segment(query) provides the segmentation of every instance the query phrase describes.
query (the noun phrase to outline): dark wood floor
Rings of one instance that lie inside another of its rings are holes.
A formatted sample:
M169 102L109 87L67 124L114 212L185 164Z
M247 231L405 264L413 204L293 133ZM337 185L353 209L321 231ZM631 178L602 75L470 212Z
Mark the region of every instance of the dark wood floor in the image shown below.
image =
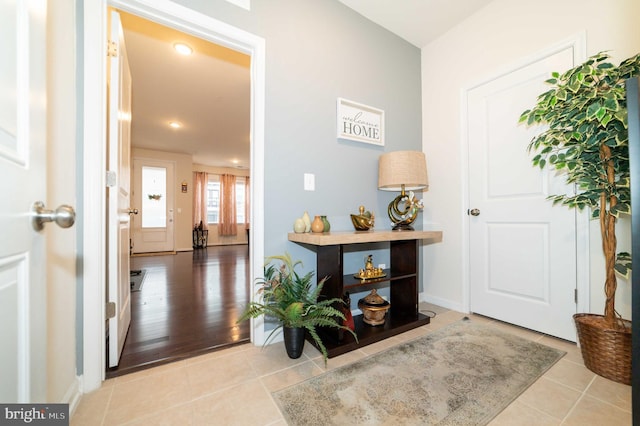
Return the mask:
M113 377L165 363L193 356L249 340L250 336L249 322L236 324L236 320L248 302L250 287L248 250L246 245L218 246L170 255L137 257L131 257L131 270L145 269L146 275L141 291L132 293L132 318L119 366L112 369L107 369L107 377Z

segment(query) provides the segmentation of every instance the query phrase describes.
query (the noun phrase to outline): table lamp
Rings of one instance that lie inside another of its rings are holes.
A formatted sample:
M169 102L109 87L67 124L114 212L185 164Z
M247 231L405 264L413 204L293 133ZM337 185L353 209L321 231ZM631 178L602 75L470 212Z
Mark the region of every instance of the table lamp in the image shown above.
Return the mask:
M428 182L425 153L416 151L398 151L382 154L379 159L378 189L386 191L398 191L402 192L388 205L388 214L393 226L393 231L410 230L414 229L411 225L415 220L419 211L423 208L423 200L417 200L413 191L422 191L428 189ZM405 191L410 191L408 195Z

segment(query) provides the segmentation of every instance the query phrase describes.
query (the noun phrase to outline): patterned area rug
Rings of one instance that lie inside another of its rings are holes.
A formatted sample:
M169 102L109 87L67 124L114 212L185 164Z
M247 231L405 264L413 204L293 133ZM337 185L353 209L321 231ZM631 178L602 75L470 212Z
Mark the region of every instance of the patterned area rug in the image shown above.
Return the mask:
M564 352L503 332L491 326L478 324L466 318L430 334L328 372L272 394L290 425L486 425L563 356Z

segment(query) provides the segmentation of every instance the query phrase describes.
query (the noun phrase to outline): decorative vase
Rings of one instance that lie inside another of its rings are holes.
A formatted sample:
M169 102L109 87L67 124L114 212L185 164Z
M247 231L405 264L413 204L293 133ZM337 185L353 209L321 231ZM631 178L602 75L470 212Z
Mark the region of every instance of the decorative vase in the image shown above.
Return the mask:
M351 301L349 292L346 292L343 298L343 305L341 309L345 317L343 325L347 327L353 331L355 331L355 325L353 317L350 309L351 305Z
M324 226L323 228L323 232L329 232L330 230L330 224L325 215L322 215L321 218L322 221Z
M309 215L307 211L305 211L302 217L303 220L305 224L305 231L303 232L310 232L311 230L311 220Z
M289 327L283 326L284 334L284 341L287 354L291 359L295 359L299 358L302 354L304 346L305 340L305 329L302 327Z
M324 224L321 218L321 216L317 215L314 218L313 222L311 224L311 231L314 233L322 233L324 230Z
M306 225L303 219L301 218L297 218L294 222L293 228L295 233L304 233L306 229Z

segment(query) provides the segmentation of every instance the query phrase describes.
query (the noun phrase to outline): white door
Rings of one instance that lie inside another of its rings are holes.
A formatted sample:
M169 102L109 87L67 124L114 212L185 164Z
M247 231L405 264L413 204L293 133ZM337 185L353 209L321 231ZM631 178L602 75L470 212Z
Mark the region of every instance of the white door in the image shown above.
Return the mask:
M133 253L170 252L174 251L174 170L175 166L173 162L151 159L133 158L133 205L140 213L133 218L132 227Z
M130 137L131 115L131 77L119 14L113 10L110 15L109 60L108 161L110 180L107 190L108 206L107 222L108 244L108 298L112 311L109 315L109 368L118 365L131 320L131 306L129 248L130 220L129 210L130 202Z
M467 100L469 155L470 309L474 312L562 338L575 341L575 331L571 317L576 311L575 295L576 283L576 213L564 206L554 206L545 198L549 195L570 192L561 179L550 172L534 168L526 148L536 130L518 124L519 113L533 106L538 95L547 89L544 83L552 71L562 71L573 67L573 48L567 48L488 82L469 91Z
M0 399L3 403L18 402L44 402L46 398L46 355L47 351L45 253L45 232L36 232L32 227L30 213L34 201L46 201L46 138L46 62L45 35L46 1L9 0L0 2L0 51L3 55L0 71L0 163L0 227L2 236L0 246L0 343Z

